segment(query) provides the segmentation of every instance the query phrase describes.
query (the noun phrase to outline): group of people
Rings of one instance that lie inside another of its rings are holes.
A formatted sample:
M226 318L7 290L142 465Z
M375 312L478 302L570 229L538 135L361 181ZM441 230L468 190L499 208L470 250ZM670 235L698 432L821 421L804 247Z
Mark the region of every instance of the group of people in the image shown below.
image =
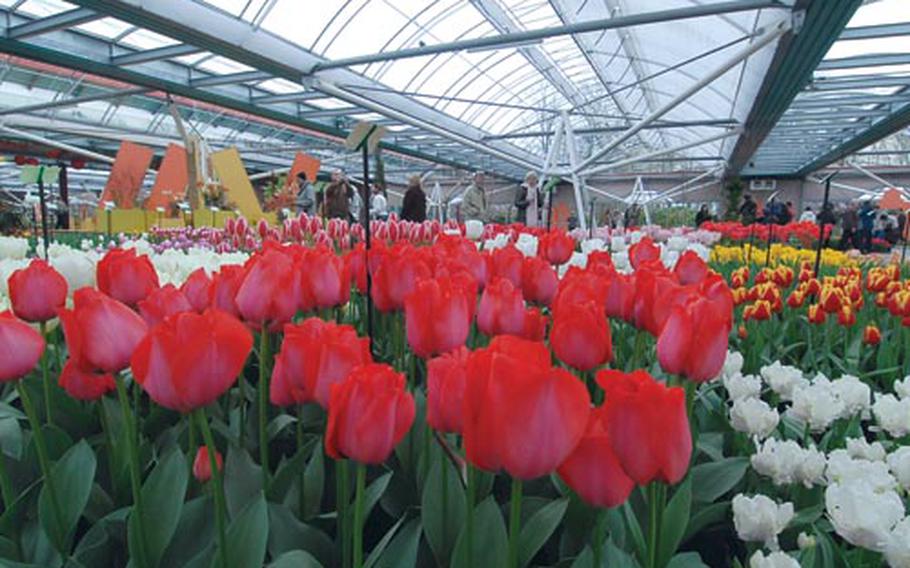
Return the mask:
M880 211L872 200L866 200L859 206L855 203L847 203L837 208L831 203L826 203L817 213L809 206L799 216L798 221L817 223L841 228L839 247L843 250L855 248L865 253L871 251L873 239L880 239L893 245L900 241L906 230L907 216L906 212L894 212ZM761 216L758 216L758 206L751 195L746 195L739 211L740 220L744 224L750 224L755 222L785 224L794 220L794 211L792 201L783 203L772 197L764 205Z
M363 201L360 190L352 184L342 170L333 170L330 181L319 195L303 171L296 175L297 193L295 205L297 214L319 215L325 218L344 219L353 222L360 222L363 209ZM427 198L422 186L422 181L419 175L409 177L407 188L405 192L399 217L404 220L419 222L426 220L427 212ZM388 199L385 187L380 184L371 184L369 211L370 219L387 220L389 213Z

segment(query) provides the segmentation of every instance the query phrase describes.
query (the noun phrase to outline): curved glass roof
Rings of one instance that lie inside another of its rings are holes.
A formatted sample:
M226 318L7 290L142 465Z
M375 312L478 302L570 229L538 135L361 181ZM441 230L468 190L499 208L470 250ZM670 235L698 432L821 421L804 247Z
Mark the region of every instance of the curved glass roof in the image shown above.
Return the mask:
M731 166L754 174L795 172L831 152L827 143L794 143L786 121L811 121L822 116L815 108L837 113L839 101L809 91L823 80L861 79L862 61L840 61L883 51L893 52L887 60L876 60L875 76L902 77L910 64L891 40L908 38L904 28L884 34L868 30L887 23L904 27L910 19L905 0L870 1L857 12L845 39L833 45L808 88L796 94L862 0L622 0L255 0L0 0L8 28L0 49L18 58L7 63L17 69L23 59L80 71L55 87L60 106L35 109L0 84L0 101L8 114L48 129L70 119L135 135L134 130L154 127L160 136L171 137L164 99L170 94L205 127L214 144L238 143L259 136L259 146L280 149L250 160L251 167L263 169L291 161L281 153L281 140L321 141L320 152L345 154L338 143L359 119L387 127L386 147L412 159L487 170L517 180L530 168L591 178L615 171L704 171ZM111 100L80 101L80 84L113 90L98 79L115 79L117 87L135 85L148 90ZM859 121L830 140L843 144L873 122ZM864 96L897 97L898 91L862 86ZM785 123L771 130L795 96L797 102L784 115ZM859 106L860 114L886 108ZM788 157L784 142L799 148Z

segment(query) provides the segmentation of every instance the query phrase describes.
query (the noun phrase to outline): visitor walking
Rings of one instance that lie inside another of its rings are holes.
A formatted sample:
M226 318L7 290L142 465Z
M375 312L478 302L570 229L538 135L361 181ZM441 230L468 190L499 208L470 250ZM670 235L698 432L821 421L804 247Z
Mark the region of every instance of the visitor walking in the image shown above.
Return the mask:
M401 214L401 219L416 222L423 222L426 218L426 195L422 188L421 179L419 175L414 175L409 178L408 186L403 199Z
M858 238L859 218L855 205L848 204L841 218L842 232L840 247L841 250L847 250L860 247L860 243Z
M859 213L860 235L860 250L864 253L868 253L871 249L871 244L875 221L875 209L870 201L866 200L863 204Z
M323 207L323 216L327 218L338 218L348 220L350 211L349 196L354 193L352 188L341 170L334 170L331 175L331 180L324 192Z
M713 219L710 213L706 204L702 204L695 217L695 226L700 227L704 223Z
M485 185L485 177L484 172L478 171L473 174L472 182L465 191L462 198L461 211L463 221L472 220L478 220L484 222L488 222L489 218Z
M799 218L799 222L806 222L815 223L817 220L817 216L811 208L807 206Z
M380 220L385 221L388 217L388 203L384 188L378 184L372 184L372 193L370 205L371 219Z
M308 180L305 172L299 172L296 176L297 193L295 199L295 208L297 214L305 213L308 215L312 214L315 203L314 189L312 184Z
M539 222L538 210L540 201L539 186L539 178L535 172L528 172L523 183L519 185L516 191L514 203L517 211L515 221L530 226L537 226Z
M747 225L754 223L757 216L757 204L749 193L744 196L744 201L738 211L742 224Z

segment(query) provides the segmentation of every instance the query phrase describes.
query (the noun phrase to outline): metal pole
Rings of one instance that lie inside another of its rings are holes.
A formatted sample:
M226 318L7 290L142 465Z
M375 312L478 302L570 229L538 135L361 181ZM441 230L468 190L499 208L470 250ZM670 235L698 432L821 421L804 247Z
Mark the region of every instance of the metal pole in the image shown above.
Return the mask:
M367 335L371 353L373 350L373 327L372 314L373 310L372 293L372 280L369 268L369 253L371 246L370 214L369 189L369 169L368 146L366 138L362 144L363 176L362 194L361 221L365 234L365 258L364 262L367 275Z
M647 13L634 14L552 27L491 36L377 53L315 63L306 74L311 74L323 70L361 65L378 62L469 50L500 48L540 41L548 38L671 21L698 17L768 8L790 8L781 2L767 1L737 1L685 7Z
M839 173L836 171L827 176L824 180L825 189L822 207L818 219L820 229L820 233L817 246L816 256L814 270L814 276L817 278L819 274L820 264L825 232L825 217L824 213L829 205L830 189L832 179Z
M573 171L579 171L587 168L619 145L636 135L640 131L666 114L747 58L775 40L780 36L791 29L792 21L788 18L779 22L752 43L739 51L700 80L683 91L662 107L657 109L599 150L578 165Z
M773 220L769 220L768 225L768 237L767 246L765 267L768 267L770 263L771 253L771 247L773 239L773 232L774 224Z
M678 152L743 133L743 127L738 127L724 132L691 142L686 143L669 148L659 150L642 155L636 156L615 162L605 164L588 169L581 173L585 175L591 175L618 168L628 165L656 158L664 155Z
M41 217L41 225L44 242L44 254L45 260L49 259L48 251L49 237L49 230L47 220L47 211L44 184L43 181L44 166L42 164L38 169L38 180L39 198Z
M565 131L565 140L569 155L571 174L578 220L579 226L583 232L587 230L586 223L587 225L582 192L584 181L579 175L577 165L578 161L578 157L575 139L568 114L565 112L562 113L562 124Z

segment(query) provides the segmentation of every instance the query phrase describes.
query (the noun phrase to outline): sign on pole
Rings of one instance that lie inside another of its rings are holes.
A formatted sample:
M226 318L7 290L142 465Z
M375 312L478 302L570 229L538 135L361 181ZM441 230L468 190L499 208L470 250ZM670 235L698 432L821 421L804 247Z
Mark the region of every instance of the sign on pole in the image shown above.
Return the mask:
M348 150L352 151L361 150L365 144L369 153L374 153L381 139L387 131L386 127L373 124L365 121L360 121L355 127L345 141L345 146Z

